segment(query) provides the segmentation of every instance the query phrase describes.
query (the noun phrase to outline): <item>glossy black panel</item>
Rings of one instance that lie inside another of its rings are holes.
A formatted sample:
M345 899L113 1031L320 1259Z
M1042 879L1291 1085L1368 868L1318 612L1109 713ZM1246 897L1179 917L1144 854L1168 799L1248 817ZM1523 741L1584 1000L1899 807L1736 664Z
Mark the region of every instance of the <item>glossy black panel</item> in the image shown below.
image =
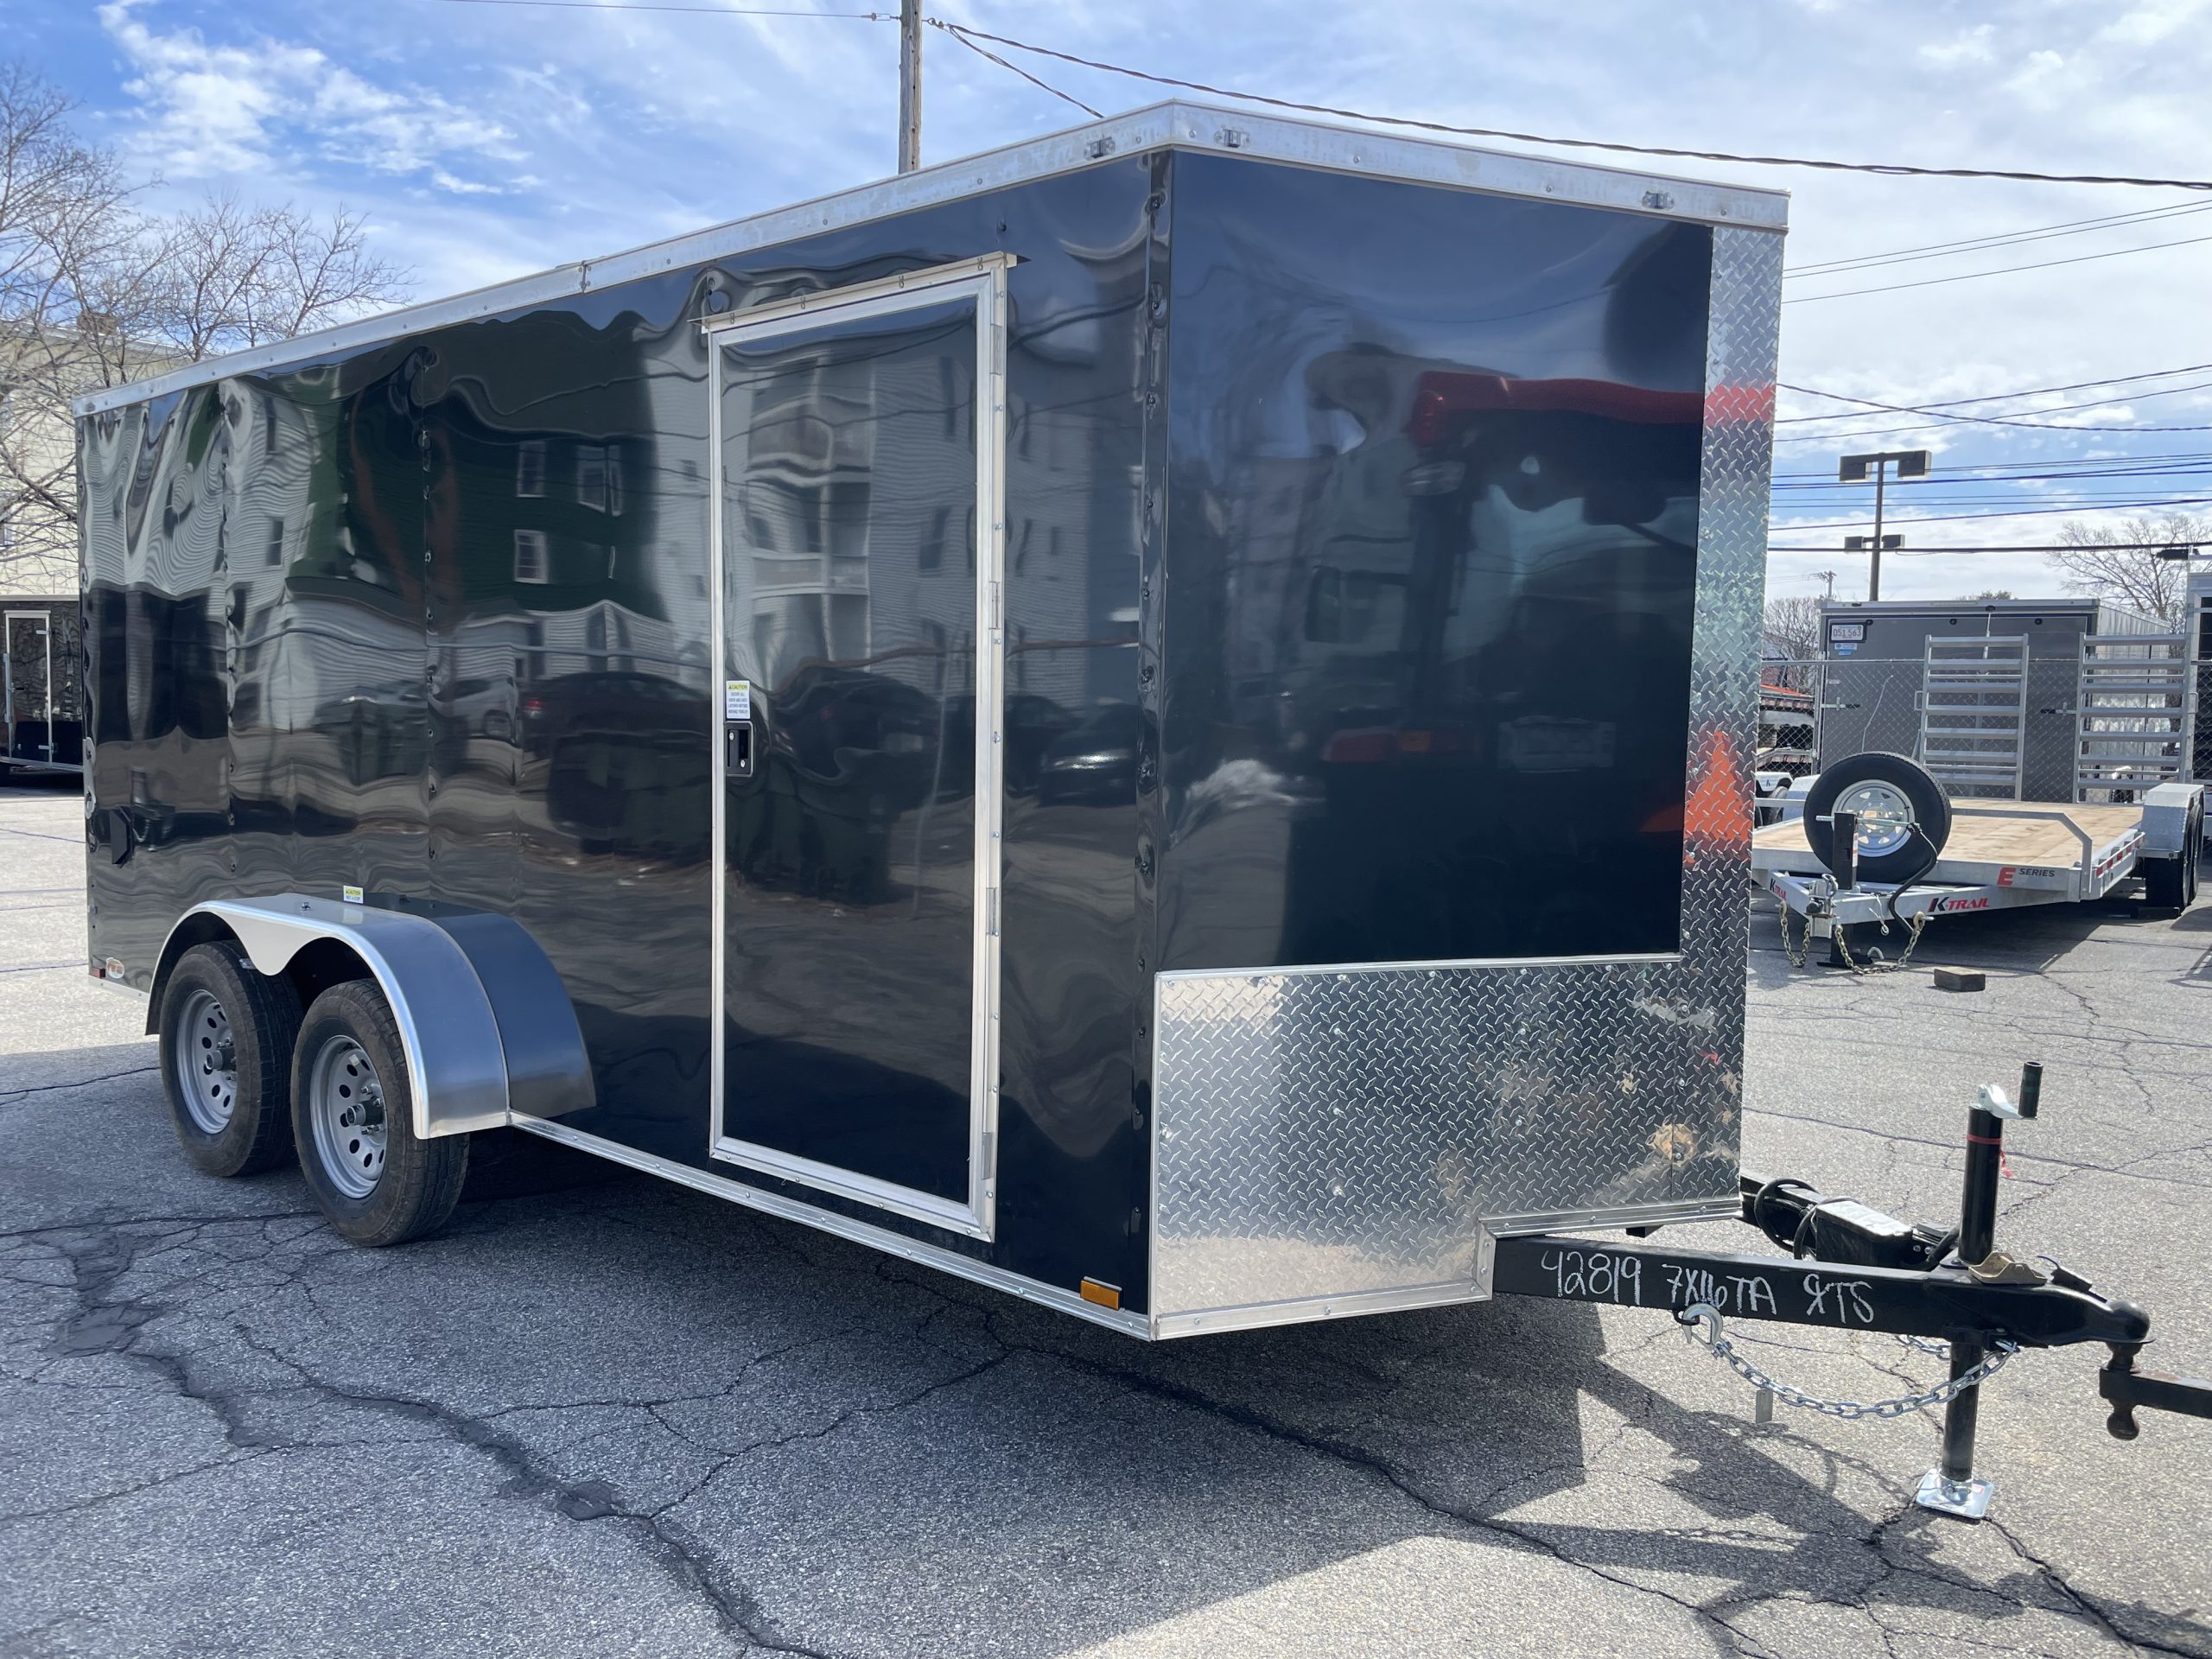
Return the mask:
M974 1002L978 445L977 391L977 307L966 296L793 333L720 336L724 678L747 683L743 702L724 706L725 742L750 744L726 777L724 1134L742 1141L963 1203L969 1198Z
M709 647L706 356L701 315L1006 250L1021 256L1009 279L1007 517L1008 781L1004 855L999 1240L985 1248L792 1186L791 1196L932 1238L1068 1289L1086 1274L1123 1286L1125 1306L1143 1306L1143 1123L1132 1095L1143 1009L1133 857L1141 784L1082 729L1135 700L1147 402L1161 395L1160 319L1150 300L1165 181L1140 158L312 363L164 398L85 423L89 709L99 741L92 779L92 950L144 984L174 918L202 897L365 886L372 900L511 914L543 949L574 1003L594 1067L598 1106L567 1121L647 1151L772 1186L708 1154L709 744L720 722ZM834 960L820 960L777 988L793 1008L831 1007L849 991ZM842 894L791 887L785 899L826 917Z
M1677 944L1709 238L1706 229L1591 209L1400 186L1216 157L1177 156L1160 914L1161 967L1175 969L1665 951Z

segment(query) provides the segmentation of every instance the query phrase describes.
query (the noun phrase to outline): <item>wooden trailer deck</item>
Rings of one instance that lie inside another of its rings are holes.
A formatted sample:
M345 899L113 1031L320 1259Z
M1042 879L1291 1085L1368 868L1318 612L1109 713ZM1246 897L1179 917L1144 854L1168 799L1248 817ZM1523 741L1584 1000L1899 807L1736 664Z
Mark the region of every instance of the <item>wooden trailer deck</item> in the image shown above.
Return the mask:
M2039 802L1955 801L1952 829L1932 877L1940 880L1987 880L1986 867L2069 869L2082 864L2082 844L2069 823L2088 836L2093 850L2090 864L2101 868L2126 852L2143 830L2143 808L2139 805L2089 805ZM1754 866L1760 870L1815 874L1822 868L1806 840L1802 821L1786 821L1755 830L1752 840ZM2031 813L2058 815L2065 823L2046 817L2014 816Z

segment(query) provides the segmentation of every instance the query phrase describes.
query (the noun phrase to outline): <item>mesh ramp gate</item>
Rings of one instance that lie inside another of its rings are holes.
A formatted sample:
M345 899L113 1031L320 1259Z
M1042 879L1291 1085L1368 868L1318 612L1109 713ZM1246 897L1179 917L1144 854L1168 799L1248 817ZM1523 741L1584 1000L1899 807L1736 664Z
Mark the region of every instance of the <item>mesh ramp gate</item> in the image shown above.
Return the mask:
M2186 634L2085 635L2082 640L2076 702L2074 799L2080 804L2135 799L2142 790L2186 776L2193 673Z
M2018 798L2022 791L2029 643L2024 636L1986 636L1966 639L1928 639L1923 657L1917 757L1950 796Z

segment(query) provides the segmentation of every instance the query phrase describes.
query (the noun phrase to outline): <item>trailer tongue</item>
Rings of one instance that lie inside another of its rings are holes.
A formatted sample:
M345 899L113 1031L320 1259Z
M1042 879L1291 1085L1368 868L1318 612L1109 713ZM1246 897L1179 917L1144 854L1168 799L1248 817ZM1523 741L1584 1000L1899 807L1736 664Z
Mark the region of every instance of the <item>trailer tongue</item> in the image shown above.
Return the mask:
M2121 1440L2138 1437L2138 1408L2212 1418L2212 1382L2138 1370L2135 1359L2150 1338L2150 1315L2135 1303L2107 1295L2048 1256L2027 1262L1994 1248L1993 1231L2005 1123L2037 1116L2043 1070L2035 1061L2025 1065L2017 1101L1989 1085L1969 1113L1961 1222L1950 1230L1897 1221L1853 1199L1827 1197L1800 1180L1741 1174L1742 1219L1792 1252L1791 1259L1534 1236L1498 1241L1493 1283L1497 1293L1671 1311L1690 1336L1758 1389L1757 1420L1769 1421L1774 1400L1834 1417L1887 1419L1942 1405L1945 1411L1941 1461L1921 1479L1915 1503L1936 1512L1975 1521L1987 1514L1993 1483L1973 1473L1980 1387L2020 1350L2103 1341L2113 1355L2100 1374L2100 1395L2112 1405L2107 1431ZM1742 1355L1725 1332L1732 1319L1885 1333L1948 1357L1948 1377L1917 1394L1871 1402L1820 1398L1777 1380Z

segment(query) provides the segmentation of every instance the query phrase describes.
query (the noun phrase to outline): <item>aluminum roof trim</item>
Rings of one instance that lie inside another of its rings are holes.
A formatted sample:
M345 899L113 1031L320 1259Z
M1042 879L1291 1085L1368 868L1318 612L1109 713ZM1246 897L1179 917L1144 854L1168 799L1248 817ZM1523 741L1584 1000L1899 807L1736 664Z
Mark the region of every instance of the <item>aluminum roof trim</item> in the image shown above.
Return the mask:
M1175 100L617 253L394 310L86 395L72 405L79 417L239 375L280 368L405 337L423 330L498 315L842 228L1164 149L1226 154L1395 181L1590 206L1716 225L1779 232L1786 228L1788 192L1552 158Z

